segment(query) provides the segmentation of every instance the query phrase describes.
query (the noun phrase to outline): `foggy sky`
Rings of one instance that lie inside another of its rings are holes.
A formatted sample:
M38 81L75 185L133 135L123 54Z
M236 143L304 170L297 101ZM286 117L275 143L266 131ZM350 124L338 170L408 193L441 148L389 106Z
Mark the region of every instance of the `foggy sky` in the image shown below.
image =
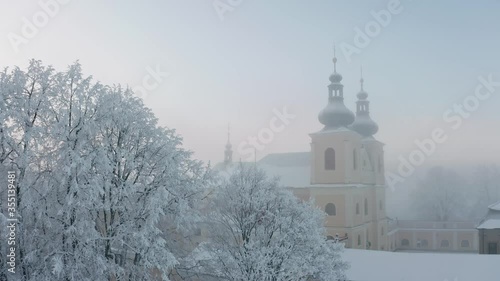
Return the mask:
M227 135L227 124L231 123L235 161L245 156L238 154L238 146L270 125L274 109L281 110L285 107L296 117L258 153L258 158L273 152L308 151L310 140L308 134L322 129L316 117L327 102L328 77L332 71L333 43L337 46L337 71L343 75L345 103L354 112L356 95L359 90L360 64L364 67L365 89L369 95L371 115L381 128L375 137L386 144L386 159L388 163L397 162L398 155L405 157L416 148L414 141L429 138L434 129L442 128L448 139L436 147L436 152L426 159L426 163L466 163L499 162L500 87L478 106L456 130L452 128L454 123L443 120L443 113L474 93L479 78L493 74L493 81L500 81L499 60L500 36L500 1L400 1L401 13L393 14L389 23L349 62L340 49L343 43L354 45L355 28L364 29L374 18L371 12L386 9L389 1L257 1L243 0L221 19L215 9L213 1L83 1L69 1L31 38L15 52L8 35L12 33L21 34L24 17L31 21L33 16L42 9L37 1L0 1L6 9L0 9L0 65L26 67L30 58L37 58L61 71L78 59L82 65L84 72L107 84L141 85L150 68L172 74L147 94L145 104L152 108L162 125L174 128L184 137L185 147L194 151L199 160L221 162Z

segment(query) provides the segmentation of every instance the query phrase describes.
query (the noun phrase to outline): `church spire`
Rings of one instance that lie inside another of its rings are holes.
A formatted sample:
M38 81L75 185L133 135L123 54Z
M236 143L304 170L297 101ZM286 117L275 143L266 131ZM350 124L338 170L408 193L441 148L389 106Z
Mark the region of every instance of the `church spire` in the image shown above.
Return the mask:
M374 135L378 130L378 126L371 118L369 114L369 101L367 100L368 94L364 89L364 85L363 70L361 66L360 91L357 95L358 100L356 103L357 108L356 113L356 118L354 122L351 126L352 129L357 132L366 137Z
M227 141L227 143L225 147L224 158L224 164L227 165L231 164L232 162L232 156L233 152L232 149L232 145L230 141L230 124L228 124Z
M333 48L334 54L334 56L332 60L334 64L334 73L336 73L336 66L337 60L336 55L336 51L335 44Z
M363 73L363 69L361 64L360 69L360 77L361 77L360 79L361 91L364 91L363 84L364 84Z
M354 115L344 104L343 92L342 75L338 73L336 67L337 59L334 45L334 56L332 60L334 65L334 72L329 76L330 83L328 86L328 103L326 107L321 111L318 117L319 121L324 125L326 130L327 129L342 127L346 127L351 124L354 120Z

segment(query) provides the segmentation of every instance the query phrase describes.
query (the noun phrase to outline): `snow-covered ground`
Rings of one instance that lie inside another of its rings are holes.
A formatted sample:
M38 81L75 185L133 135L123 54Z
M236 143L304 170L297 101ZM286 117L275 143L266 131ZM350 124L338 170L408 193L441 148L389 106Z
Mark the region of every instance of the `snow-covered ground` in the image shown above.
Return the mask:
M343 258L351 264L351 268L347 272L348 280L359 281L471 281L500 281L500 255L457 254L453 253L413 253L372 251L364 250L346 249Z

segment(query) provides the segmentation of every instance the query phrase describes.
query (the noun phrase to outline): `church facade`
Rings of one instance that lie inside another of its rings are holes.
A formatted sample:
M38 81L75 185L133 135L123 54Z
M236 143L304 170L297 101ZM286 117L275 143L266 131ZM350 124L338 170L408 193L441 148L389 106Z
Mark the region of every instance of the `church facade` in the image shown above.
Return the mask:
M333 72L329 78L325 107L319 112L318 119L323 126L321 131L310 133L311 147L310 152L300 152L269 154L255 164L272 176L279 176L282 185L292 190L297 197L304 200L313 199L319 208L326 212L325 226L328 239L336 239L344 242L347 248L368 249L386 251L394 251L398 250L409 251L477 252L479 242L477 232L473 223L450 222L446 223L430 222L400 221L389 219L386 213L386 192L384 156L384 144L374 137L378 130L378 124L370 117L370 104L367 93L364 88L363 74L361 72L360 89L357 95L356 110L354 114L344 103L344 88L341 74L337 72L337 58L333 57ZM221 170L232 169L232 147L228 136L228 141L226 145L224 161L214 168Z
M329 78L327 106L319 113L318 119L325 126L321 131L310 134L311 139L310 186L292 189L299 198L307 199L312 198L320 208L324 210L327 215L325 224L329 238L344 238L347 247L369 249L388 250L388 226L385 205L384 153L383 148L384 144L377 140L373 136L378 130L378 125L370 118L368 95L363 86L364 81L362 77L356 105L356 115L344 105L344 94L341 74L337 72L337 59L333 57L334 71Z

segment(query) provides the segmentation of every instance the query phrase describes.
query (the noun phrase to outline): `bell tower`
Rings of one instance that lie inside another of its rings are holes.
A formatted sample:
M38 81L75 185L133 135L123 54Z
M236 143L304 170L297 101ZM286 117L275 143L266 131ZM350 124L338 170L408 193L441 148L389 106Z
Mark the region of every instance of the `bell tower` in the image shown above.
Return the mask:
M360 83L361 89L357 95L356 110L356 115L344 105L344 87L342 83L342 75L337 72L337 60L334 50L333 71L329 78L330 82L328 86L328 102L324 109L319 113L318 120L325 126L320 131L310 134L311 140L311 172L310 185L308 189L309 195L326 214L325 225L329 237L334 237L338 233L341 237L345 237L345 243L348 248L388 250L387 221L385 210L385 194L383 161L383 143L376 140L373 136L378 130L378 125L370 118L368 95L364 88L364 79L361 71Z
M330 83L328 86L328 102L325 108L318 114L318 120L325 126L321 131L310 134L311 140L312 161L311 170L311 184L330 184L352 182L356 180L358 167L358 157L355 150L359 151L361 147L358 134L347 127L355 121L354 113L345 106L343 92L342 75L337 72L337 60L334 48L333 71L329 78ZM355 153L356 157L352 158Z
M361 182L367 184L376 184L381 185L385 184L384 169L383 144L375 139L373 135L378 132L379 127L376 122L373 121L370 116L370 103L368 100L368 94L364 89L364 82L363 73L361 67L360 90L357 95L358 100L356 103L356 117L354 122L348 127L361 135L363 140L361 140L362 146L360 152L361 153L362 169Z

